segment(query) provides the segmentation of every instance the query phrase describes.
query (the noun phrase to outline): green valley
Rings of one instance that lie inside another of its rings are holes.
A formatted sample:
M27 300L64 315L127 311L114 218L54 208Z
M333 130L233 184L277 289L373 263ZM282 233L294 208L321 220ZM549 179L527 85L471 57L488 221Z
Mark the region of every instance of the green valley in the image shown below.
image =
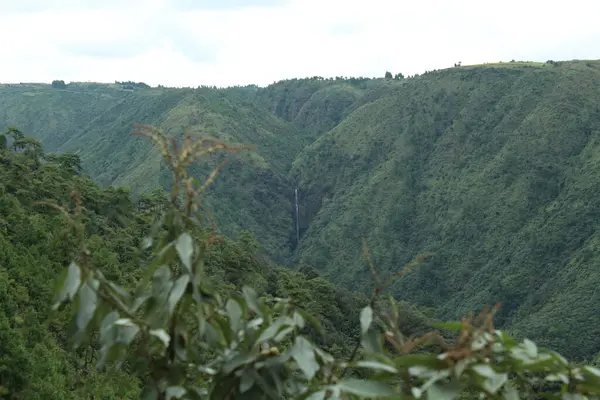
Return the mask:
M156 126L177 139L211 137L229 144L252 146L231 156L215 152L189 167L189 173L201 183L229 157L202 198L219 231L226 239L205 256L211 282L221 294L231 295L246 285L273 296L296 298L317 314L326 333L320 345L336 356L349 356L359 331L358 316L374 288L373 273L365 259L361 243L364 238L378 277L385 282L417 258L423 262L394 282L389 291L401 304L406 332L422 334L433 321L458 319L487 305L502 304L494 319L497 326L519 339L526 337L578 361L594 363L600 352L598 304L600 276L600 61L555 61L544 63L505 63L455 67L403 78L312 78L284 80L265 87L195 88L180 89L126 84L69 83L64 89L42 84L0 85L0 133L13 126L34 139L10 151L7 138L0 159L0 320L10 344L0 350L0 386L19 390L21 398L79 398L87 390L111 393L107 382L127 382L127 372L91 372L83 354L72 355L65 350L67 322L64 309L52 335L43 336L45 316L51 296L47 281L70 261L69 242L61 239L68 224L55 213L33 205L33 201L58 201L72 207L71 191L79 192L87 212L86 228L97 265L104 265L106 276L129 287L139 280L138 251L148 230L150 210L162 207L173 182L172 167L149 139L131 133L136 123ZM60 384L45 388L43 380L13 372L18 362L28 363L33 375L52 374ZM130 398L141 390L137 382L119 385L121 390L102 398ZM40 350L32 357L25 349L36 343Z

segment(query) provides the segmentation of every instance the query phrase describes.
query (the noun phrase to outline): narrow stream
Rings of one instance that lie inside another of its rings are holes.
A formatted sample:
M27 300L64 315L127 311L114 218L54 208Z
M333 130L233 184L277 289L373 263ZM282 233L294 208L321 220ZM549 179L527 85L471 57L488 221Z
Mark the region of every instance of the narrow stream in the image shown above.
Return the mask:
M297 238L296 246L300 245L299 244L300 237L299 232L299 214L298 195L298 188L295 188L295 209L296 229L296 240Z

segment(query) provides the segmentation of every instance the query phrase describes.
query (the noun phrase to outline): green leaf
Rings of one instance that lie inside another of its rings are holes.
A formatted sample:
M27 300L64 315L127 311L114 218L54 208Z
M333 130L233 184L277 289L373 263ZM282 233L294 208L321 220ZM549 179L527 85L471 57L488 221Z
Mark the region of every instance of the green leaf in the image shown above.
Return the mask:
M116 292L120 295L122 299L129 300L130 296L130 295L126 290L112 282L109 282L108 285ZM94 281L98 284L93 289L97 290L99 286L99 281Z
M240 329L241 325L242 310L240 304L236 300L229 298L226 304L227 315L228 314L232 331L236 332Z
M461 391L460 386L454 382L447 384L436 383L429 387L427 391L427 399L444 400L451 400L456 399L459 395Z
M395 367L382 363L375 361L360 361L355 364L355 366L359 367L372 369L375 370L380 370L393 373L397 373L398 371Z
M293 317L294 324L301 329L305 327L305 323L304 319L299 312L294 312Z
M360 320L361 330L363 335L368 331L373 319L373 311L371 307L367 306L361 310L360 316Z
M125 344L130 344L140 329L135 323L128 318L124 318L118 320L114 322L114 325L119 327L118 331L117 342Z
M119 319L119 315L117 311L112 311L104 317L100 325L100 338L101 342L106 342L110 339L113 340L111 335L114 331L114 322Z
M170 341L170 337L168 333L163 329L154 329L149 331L149 334L156 337L162 341L166 348L167 346L168 348Z
M267 327L266 328L260 335L256 342L258 344L271 339L277 334L280 329L282 324L283 324L283 319L279 319Z
M596 368L592 366L584 366L583 369L596 377L600 377L600 369Z
M464 359L458 360L454 366L454 372L456 377L459 378L462 374L468 365L473 362L473 358L466 358L468 359Z
M483 382L483 386L488 392L492 393L496 393L508 379L508 374L504 373L498 373L490 366L486 364L478 364L471 367L472 371L473 370L479 375L486 378Z
M159 394L157 390L154 386L145 386L140 395L140 399L143 400L157 400L159 395Z
M156 297L160 298L162 302L163 301L167 302L168 296L170 293L173 284L171 271L168 267L163 265L156 269L153 275L152 280L152 294Z
M56 280L55 285L54 292L54 296L52 308L55 312L66 298L66 283L68 272L68 268L64 268Z
M150 294L143 294L134 299L132 306L131 307L131 311L135 313L139 308L139 307L143 305L145 301L149 299L151 297Z
M264 321L265 320L261 317L250 320L246 325L246 327L253 330L258 328Z
M315 347L315 353L326 363L332 363L336 360L335 359L333 356L319 348L320 347Z
M181 261L186 268L188 273L190 273L192 268L193 242L191 237L188 233L184 232L178 238L176 242L175 247Z
M509 381L504 385L504 389L502 393L503 399L506 400L519 400L520 398L519 394L517 390L513 384Z
M470 368L472 369L479 375L487 378L496 376L497 375L496 371L489 365L485 364L476 364L478 365L474 365Z
M562 399L565 400L587 400L587 397L577 393L569 393L567 392L562 394Z
M523 344L524 347L526 352L527 352L528 356L533 358L537 357L538 353L538 349L535 343L528 339L524 339Z
M66 271L61 275L57 283L61 285L61 289L56 299L53 309L56 310L64 300L68 298L72 301L74 297L78 290L81 283L81 271L78 265L71 261Z
M262 311L259 302L257 294L253 288L246 286L245 285L242 289L243 296L248 306L248 308L260 316L262 316Z
M85 282L81 287L79 291L79 307L76 320L77 326L81 331L85 330L89 322L93 317L97 304L97 296L95 291Z
M181 298L183 294L184 294L190 279L189 275L181 275L175 282L172 289L168 299L168 305L169 313L172 314L177 304Z
M326 396L326 392L325 390L321 390L321 391L316 392L307 397L306 400L324 400Z
M382 337L378 333L373 330L370 330L362 337L361 342L361 346L367 351L374 354L378 354L383 351L382 342Z
M276 342L280 342L284 340L288 335L294 331L294 327L287 327L280 331L273 339Z
M545 380L550 381L562 381L563 383L568 384L569 382L569 377L564 373L557 373L555 374L550 374L545 377Z
M244 393L251 389L255 382L254 378L253 377L250 373L243 373L240 380L239 389L240 393Z
M237 354L226 362L223 366L222 369L225 374L229 374L241 366L249 364L253 362L257 359L257 355L253 354Z
M172 398L180 399L184 396L186 392L185 388L184 388L180 386L172 386L167 388L165 395L166 395L166 400L170 400Z
M320 367L316 360L314 349L313 345L307 340L301 336L296 337L294 346L292 350L292 356L298 364L300 368L309 380L313 378Z
M353 378L346 378L338 383L336 386L343 392L353 394L363 398L384 397L398 395L391 386L382 382L364 380Z
M145 250L149 248L152 245L153 241L151 237L147 236L148 237L144 237L142 241L142 249Z

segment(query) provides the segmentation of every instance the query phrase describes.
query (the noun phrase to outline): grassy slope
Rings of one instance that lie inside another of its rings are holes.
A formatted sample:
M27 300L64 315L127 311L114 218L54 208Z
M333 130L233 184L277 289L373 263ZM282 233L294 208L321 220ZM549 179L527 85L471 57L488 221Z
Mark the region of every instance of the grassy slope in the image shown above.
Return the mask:
M310 146L295 162L291 177L300 181L307 229L298 252L297 261L325 270L332 280L356 289L367 286L370 278L360 258L360 238L366 237L379 269L391 274L421 252L430 251L437 255L393 288L398 296L421 305L438 307L439 316L455 318L488 303L503 302L500 321L580 359L600 350L600 343L592 331L597 328L595 312L598 256L596 246L600 218L598 146L600 142L600 71L598 63L569 63L556 67L462 68L432 73L392 85L371 98L366 97L345 120Z

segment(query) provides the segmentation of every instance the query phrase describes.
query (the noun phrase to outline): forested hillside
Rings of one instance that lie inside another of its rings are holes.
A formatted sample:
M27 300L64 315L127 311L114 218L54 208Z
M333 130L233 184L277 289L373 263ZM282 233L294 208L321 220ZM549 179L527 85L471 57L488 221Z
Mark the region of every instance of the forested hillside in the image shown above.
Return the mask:
M578 359L590 359L599 352L597 304L599 220L600 212L597 150L600 136L600 64L596 60L539 64L511 63L454 68L401 79L300 79L278 82L265 88L256 87L179 89L134 87L119 85L69 84L64 90L42 85L16 85L0 87L0 121L14 125L40 140L49 150L78 152L85 172L102 185L130 186L134 198L156 187L169 188L169 171L149 143L130 135L132 122L154 124L177 136L186 127L195 136L207 134L230 142L256 146L256 151L244 152L224 169L205 197L221 231L234 236L243 228L253 232L268 257L287 264L312 267L330 281L352 290L368 289L372 281L361 254L360 240L365 237L379 272L389 276L420 254L429 254L424 264L394 285L393 293L440 318L455 318L488 304L503 303L496 322L520 335L525 335ZM201 180L221 159L216 157L195 167L194 173ZM296 243L294 189L299 193L301 243Z
M97 372L96 366L101 355L96 341L71 353L73 325L67 318L70 307L64 307L52 314L53 287L57 277L77 250L78 235L74 235L68 217L46 203L55 203L70 211L80 200L85 220L85 241L90 257L89 262L100 267L105 277L127 287L132 287L144 275L138 264L143 250L142 238L150 231L152 222L166 200L166 194L152 193L137 200L132 199L126 189L118 187L102 188L80 173L80 159L74 154L46 153L40 143L13 129L7 134L0 134L0 396L7 395L9 399L84 399L91 394L103 399L132 399L138 396L141 384L128 373L128 368L120 372ZM367 301L365 296L338 290L308 269L299 272L274 265L262 259L256 252L256 243L251 234L241 232L237 240L222 238L221 242L211 247L205 258L207 274L220 293L231 293L246 285L251 285L263 295L294 298L312 311L320 321L326 334L320 338L321 344L335 355L347 354L357 332L352 317ZM414 329L423 329L427 324L427 318L406 307L406 312Z
M395 286L395 295L423 306L435 307L440 317L456 317L485 304L503 303L497 322L582 359L600 351L600 344L595 333L600 325L597 313L599 272L600 184L598 162L600 123L600 63L573 63L555 67L507 68L462 68L434 73L381 90L376 98L362 101L348 117L298 156L291 174L310 206L308 229L302 239L297 260L311 265L323 266L332 280L358 290L368 284L368 276L359 260L356 244L361 236L367 237L378 266L390 273L420 253L435 253L423 266Z

